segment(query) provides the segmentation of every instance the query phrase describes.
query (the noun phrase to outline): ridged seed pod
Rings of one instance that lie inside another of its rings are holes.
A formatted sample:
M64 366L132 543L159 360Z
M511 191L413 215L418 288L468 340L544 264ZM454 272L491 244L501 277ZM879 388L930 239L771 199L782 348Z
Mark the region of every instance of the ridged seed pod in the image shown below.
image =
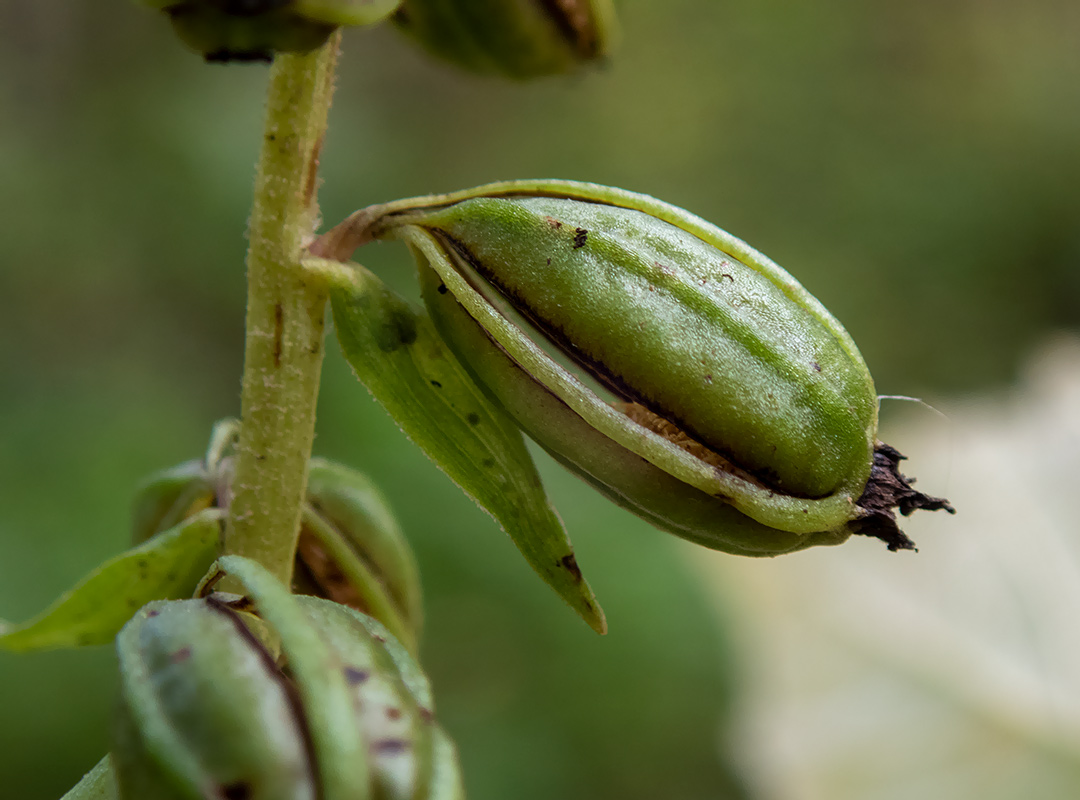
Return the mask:
M396 238L406 240L419 261L424 299L443 337L479 383L539 444L605 494L659 527L714 548L747 555L773 555L814 545L840 543L853 532L878 536L895 549L913 546L897 527L892 509L948 508L947 502L916 493L896 469L900 454L877 440L877 399L871 375L848 333L802 286L776 264L731 235L682 210L646 196L595 185L558 181L523 181L488 185L456 194L400 201L363 210L315 245L315 253L341 258L369 238Z
M301 588L305 593L327 598L364 612L382 621L412 652L416 651L422 627L422 592L416 559L384 496L366 476L352 469L325 459L313 458L310 463L307 495L303 511L297 559L298 572L308 575L310 586Z
M523 79L566 73L605 57L611 46L614 24L614 11L610 0L404 0L392 19L399 28L432 54L467 70Z
M199 798L261 800L394 800L463 797L453 746L434 721L430 686L411 656L378 622L349 608L318 598L295 596L255 562L233 556L221 559L219 566L245 586L245 596L213 594L201 599L151 603L136 615L117 638L121 684L121 701L113 759L122 798Z

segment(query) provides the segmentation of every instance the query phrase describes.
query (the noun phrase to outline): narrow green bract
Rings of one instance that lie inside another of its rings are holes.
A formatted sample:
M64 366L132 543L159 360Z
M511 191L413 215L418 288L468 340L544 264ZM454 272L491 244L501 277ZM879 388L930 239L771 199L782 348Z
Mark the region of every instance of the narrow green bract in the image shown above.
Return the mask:
M108 644L137 610L151 600L189 597L219 552L222 514L216 510L207 510L180 522L172 528L105 562L36 617L20 625L0 630L0 649L26 651Z
M605 631L604 615L577 565L572 546L559 518L552 510L520 433L506 414L487 399L436 332L427 316L415 312L371 273L357 266L348 278L330 289L337 339L357 377L394 418L403 430L434 462L505 529L531 566L595 631Z

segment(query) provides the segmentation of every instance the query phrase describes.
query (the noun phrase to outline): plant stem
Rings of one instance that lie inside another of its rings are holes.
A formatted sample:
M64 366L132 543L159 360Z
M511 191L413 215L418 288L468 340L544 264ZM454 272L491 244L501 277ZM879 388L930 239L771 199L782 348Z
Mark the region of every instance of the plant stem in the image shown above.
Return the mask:
M317 168L333 87L339 34L334 34L323 48L306 55L278 55L271 67L264 134L256 178L247 263L248 285L245 356L241 403L242 420L224 552L254 558L290 586L314 427L316 406L323 355L326 294L322 281L308 277L300 266L300 257L317 224Z

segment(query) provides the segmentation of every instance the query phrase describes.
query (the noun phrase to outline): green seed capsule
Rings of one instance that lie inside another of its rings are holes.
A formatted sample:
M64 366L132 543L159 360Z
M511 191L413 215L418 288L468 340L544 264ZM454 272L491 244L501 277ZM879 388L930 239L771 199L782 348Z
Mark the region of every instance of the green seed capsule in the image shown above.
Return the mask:
M444 337L455 351L468 354L468 366L479 384L489 388L492 399L506 407L531 437L559 461L612 500L660 528L702 545L734 554L752 556L773 555L800 550L813 545L842 543L849 536L846 530L804 533L784 531L758 523L724 500L706 493L680 480L641 457L629 456L624 446L592 426L552 392L543 390L527 371L518 368L450 294L433 268L423 267L420 279L424 300Z
M375 617L414 652L417 648L422 622L422 603L419 577L414 556L383 495L366 476L343 465L315 457L309 464L308 487L302 514L293 591L331 599ZM208 508L227 510L231 498L232 452L241 423L227 418L215 424L205 458L189 461L149 476L138 488L133 511L134 543L140 544Z
M138 613L116 640L122 681L121 703L114 760L123 797L185 797L314 798L316 781L304 745L304 721L290 698L290 690L266 649L245 628L239 616L225 607L202 600L151 603Z
M254 561L226 556L218 564L244 586L247 596L211 594L207 598L149 604L134 617L117 638L121 684L121 701L113 759L122 798L249 798L253 800L352 800L462 796L454 748L434 720L431 692L425 676L405 649L378 622L351 609L323 599L295 596Z
M407 200L367 209L324 238L315 250L340 255L370 237L398 237L408 242L421 263L425 299L444 338L480 384L542 446L613 499L663 528L719 549L748 554L774 554L818 543L837 543L854 531L878 536L895 548L912 546L897 528L890 508L945 508L948 504L913 492L895 469L900 455L877 441L877 401L873 381L854 343L839 323L785 271L738 239L686 212L646 196L588 184L538 181L496 184L452 195Z
M513 78L524 79L569 72L606 55L611 45L614 13L610 0L410 0L405 0L391 20L402 30L435 56L474 72L498 74Z
M338 26L370 25L383 19L396 9L401 0L139 0L144 4L167 13L177 34L189 47L203 54L208 61L234 61L271 60L275 52L307 52L323 45Z
M303 588L302 593L328 598L361 611L378 619L412 651L416 651L422 624L422 603L420 579L415 557L383 495L365 475L342 465L316 458L310 461L307 493L296 562L310 576L311 586Z

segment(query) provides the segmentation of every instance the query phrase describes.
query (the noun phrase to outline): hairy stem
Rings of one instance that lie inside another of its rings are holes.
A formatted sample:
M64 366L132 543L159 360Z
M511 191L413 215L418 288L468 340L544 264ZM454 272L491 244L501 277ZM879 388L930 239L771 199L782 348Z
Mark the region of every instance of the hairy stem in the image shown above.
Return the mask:
M317 223L317 167L332 93L339 35L335 34L323 48L306 55L278 55L271 68L264 135L256 178L247 263L248 281L245 356L241 403L242 420L224 552L253 558L290 585L301 511L314 432L315 413L324 347L324 322L327 297L323 282L308 276L300 266L301 254Z

